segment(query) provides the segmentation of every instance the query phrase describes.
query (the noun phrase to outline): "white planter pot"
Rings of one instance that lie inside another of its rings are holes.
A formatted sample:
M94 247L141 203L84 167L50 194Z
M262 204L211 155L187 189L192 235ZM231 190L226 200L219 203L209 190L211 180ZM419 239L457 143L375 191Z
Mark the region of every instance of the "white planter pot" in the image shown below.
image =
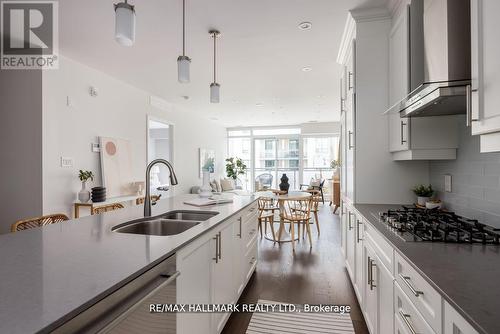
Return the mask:
M86 182L82 182L82 187L79 193L78 194L78 198L80 202L85 203L89 201L91 196L90 191L89 192L86 188Z
M210 185L210 172L208 171L203 171L203 183L200 189L200 191L199 196L203 198L207 198L212 196L212 189Z
M430 199L430 197L424 197L418 196L417 199L417 204L422 206L426 206L426 201L427 203Z

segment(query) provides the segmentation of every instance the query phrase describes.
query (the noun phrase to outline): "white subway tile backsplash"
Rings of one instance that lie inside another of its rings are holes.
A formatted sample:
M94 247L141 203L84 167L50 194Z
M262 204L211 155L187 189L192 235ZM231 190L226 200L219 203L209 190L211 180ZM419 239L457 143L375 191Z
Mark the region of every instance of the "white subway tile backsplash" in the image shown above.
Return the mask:
M500 153L479 153L479 136L471 136L470 131L465 125L465 120L461 120L460 127L460 145L457 154L457 159L450 161L435 161L430 163L430 181L436 191L438 196L444 203L447 208L469 218L473 218L490 225L500 228ZM444 192L444 174L452 175L452 193Z

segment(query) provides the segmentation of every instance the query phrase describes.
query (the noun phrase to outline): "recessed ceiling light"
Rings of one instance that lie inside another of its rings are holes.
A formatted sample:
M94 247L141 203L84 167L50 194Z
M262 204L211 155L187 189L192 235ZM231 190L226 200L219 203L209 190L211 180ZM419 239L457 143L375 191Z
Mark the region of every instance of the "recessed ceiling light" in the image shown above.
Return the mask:
M304 66L301 70L304 72L308 72L312 70L312 68L307 66L305 68Z
M307 22L301 22L298 26L300 30L308 30L312 28L312 24L313 23L305 21Z
M262 107L265 105L262 103L256 103L256 106L258 107Z
M184 96L180 96L185 100L189 100L190 97L186 95L182 95Z

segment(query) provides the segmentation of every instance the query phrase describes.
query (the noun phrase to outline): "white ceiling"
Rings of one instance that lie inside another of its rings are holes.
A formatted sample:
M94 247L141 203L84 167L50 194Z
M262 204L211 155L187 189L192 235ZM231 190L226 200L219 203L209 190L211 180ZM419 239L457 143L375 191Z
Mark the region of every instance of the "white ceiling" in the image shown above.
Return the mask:
M114 41L114 13L112 0L60 0L60 48L63 55L88 65L167 100L181 108L228 126L300 124L311 121L338 121L340 116L338 106L338 80L340 68L335 61L348 10L363 7L375 7L385 4L385 0L186 0L187 16L187 39L186 54L192 58L190 84L177 83L177 58L181 51L181 0L129 0L136 6L137 20L136 44L129 48L121 46ZM217 28L222 34L218 41L218 81L221 85L221 104L209 104L209 85L212 80L212 41L208 33L209 28ZM298 24L304 21L312 21L312 29L304 31L298 30ZM313 68L308 73L300 70L306 66Z

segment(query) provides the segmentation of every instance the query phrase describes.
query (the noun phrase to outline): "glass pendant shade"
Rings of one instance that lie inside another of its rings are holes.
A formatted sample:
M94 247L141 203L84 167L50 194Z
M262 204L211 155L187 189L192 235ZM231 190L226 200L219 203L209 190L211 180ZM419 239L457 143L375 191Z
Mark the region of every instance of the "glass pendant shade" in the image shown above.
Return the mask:
M189 57L185 56L179 56L177 60L178 68L178 81L181 83L189 83L190 81L190 66L191 60Z
M210 88L210 102L213 103L219 103L220 101L220 86L219 84L214 82L215 83L211 83Z
M135 41L135 32L136 18L135 13L134 6L128 4L127 2L115 4L115 40L120 44L124 46L132 46Z

